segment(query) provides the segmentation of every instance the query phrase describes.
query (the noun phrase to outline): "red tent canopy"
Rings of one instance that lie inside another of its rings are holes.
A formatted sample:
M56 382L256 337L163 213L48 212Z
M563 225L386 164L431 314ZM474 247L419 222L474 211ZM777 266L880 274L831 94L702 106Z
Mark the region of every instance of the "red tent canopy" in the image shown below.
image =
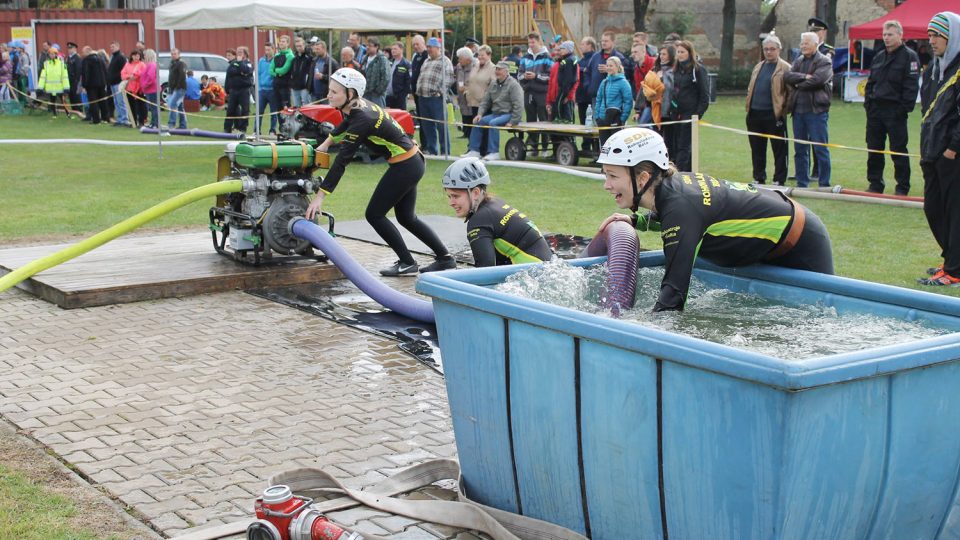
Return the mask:
M898 20L903 27L904 33L903 39L927 39L927 26L934 15L949 8L950 3L943 0L908 0L885 15L874 20L858 25L850 27L848 34L850 40L869 40L882 38L883 24L889 20Z

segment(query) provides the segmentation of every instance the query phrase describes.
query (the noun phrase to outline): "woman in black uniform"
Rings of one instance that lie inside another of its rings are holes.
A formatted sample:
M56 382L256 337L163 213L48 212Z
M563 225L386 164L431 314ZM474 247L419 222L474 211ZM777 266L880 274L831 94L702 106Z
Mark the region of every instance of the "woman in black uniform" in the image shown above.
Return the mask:
M455 261L434 231L416 216L416 186L425 172L424 158L416 145L404 132L398 123L378 105L362 98L366 85L365 76L351 68L341 68L331 76L328 95L329 103L340 110L344 117L342 122L326 140L316 148L325 153L333 143L340 143L340 149L327 175L321 183L320 190L306 211L306 219L312 219L319 214L325 197L333 192L361 144L365 144L372 155L385 157L389 165L373 193L365 213L366 219L400 258L394 265L379 272L385 276L410 275L423 272L451 269L456 267ZM396 227L385 215L392 207L398 222L434 251L437 260L425 267L419 268Z
M481 267L509 264L539 262L552 259L552 253L548 245L535 225L527 216L498 198L493 198L485 192L492 181L483 161L475 157L461 158L446 169L442 181L450 206L455 210L457 217L464 218L467 223L467 233L476 266Z
M742 266L763 262L774 265L829 274L833 274L831 243L825 227L814 213L777 191L756 188L752 185L719 180L701 173L678 172L670 162L662 137L651 129L631 128L614 133L602 148L598 162L602 164L605 177L604 188L614 196L617 206L632 209L633 215L613 214L600 225L601 232L611 221L630 221L640 230L661 230L665 259L665 273L654 311L683 310L696 257L701 256L720 266ZM636 215L639 206L652 211L645 216Z

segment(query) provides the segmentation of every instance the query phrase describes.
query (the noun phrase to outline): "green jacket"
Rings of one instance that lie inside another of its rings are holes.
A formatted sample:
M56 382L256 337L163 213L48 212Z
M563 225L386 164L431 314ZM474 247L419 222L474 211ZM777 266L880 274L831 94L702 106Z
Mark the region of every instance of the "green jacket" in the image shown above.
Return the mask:
M38 87L49 94L58 95L70 89L67 67L59 57L47 59L44 64L43 71L41 72Z
M270 73L276 83L277 79L289 86L289 74L292 67L295 56L292 50L288 48L285 50L279 50L274 56L270 65Z
M370 59L366 69L366 86L365 95L371 95L382 96L385 94L389 81L390 74L389 69L389 63L382 52L378 52L376 56Z

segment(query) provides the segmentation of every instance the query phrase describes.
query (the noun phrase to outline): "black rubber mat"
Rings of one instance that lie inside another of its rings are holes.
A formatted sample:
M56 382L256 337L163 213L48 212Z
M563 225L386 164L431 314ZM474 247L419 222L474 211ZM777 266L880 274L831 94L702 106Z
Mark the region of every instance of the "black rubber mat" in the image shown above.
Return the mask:
M435 326L431 324L415 321L385 308L368 297L347 279L319 283L246 290L250 294L292 307L366 332L397 341L402 350L414 356L430 368L442 373L442 361Z

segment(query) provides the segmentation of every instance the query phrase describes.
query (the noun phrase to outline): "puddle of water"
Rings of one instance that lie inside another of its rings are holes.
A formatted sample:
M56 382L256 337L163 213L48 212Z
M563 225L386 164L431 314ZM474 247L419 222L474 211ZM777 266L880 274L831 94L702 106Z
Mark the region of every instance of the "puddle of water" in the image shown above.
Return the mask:
M953 330L935 326L925 321L911 321L868 314L850 313L838 314L835 308L814 304L785 304L762 296L709 287L694 276L685 309L681 312L654 313L650 310L659 293L663 270L659 268L641 268L639 272L635 308L621 313L621 319L648 327L681 334L784 359L800 359L849 352L924 339L951 333ZM606 271L605 267L577 268L560 260L512 275L505 282L494 287L498 291L602 316L610 316L602 306L602 294Z
M386 309L361 292L347 280L336 280L331 282L249 290L250 294L289 306L318 316L396 341L400 349L413 356L435 371L442 373L442 361L435 326L408 318Z

